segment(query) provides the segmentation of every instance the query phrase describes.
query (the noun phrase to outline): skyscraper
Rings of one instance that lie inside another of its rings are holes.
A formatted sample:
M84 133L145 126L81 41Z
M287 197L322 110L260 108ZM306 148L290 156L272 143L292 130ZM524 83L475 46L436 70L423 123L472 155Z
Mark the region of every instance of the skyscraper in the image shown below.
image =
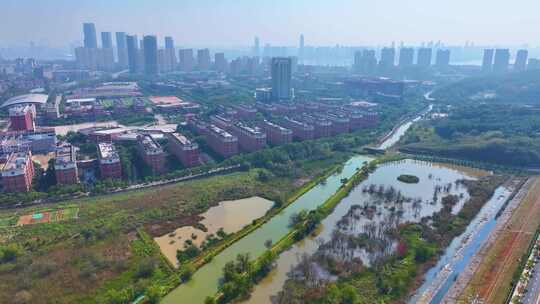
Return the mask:
M426 68L431 66L432 56L432 48L420 48L418 51L417 65L420 67L422 67Z
M82 69L97 70L98 66L98 49L88 48L84 47L80 47L75 49L75 54L77 66L78 68Z
M272 99L276 101L283 100L291 101L293 97L293 93L291 84L292 76L292 65L291 58L281 57L272 58L271 65L272 87Z
M99 59L102 70L111 71L114 69L114 53L112 41L112 36L110 32L102 32L101 34L102 44L102 48L100 52L99 53L101 58Z
M83 25L84 39L84 47L87 48L97 48L97 40L96 31L94 23L84 23Z
M522 71L526 69L527 65L528 55L528 51L524 49L518 50L516 58L514 65L514 70L517 71Z
M355 53L354 62L355 60L354 67L355 71L361 73L365 73L369 74L374 73L377 65L377 61L375 55L375 51L373 50L364 50L362 51L356 51Z
M260 56L260 42L259 37L256 36L254 39L253 54L253 56L257 57Z
M535 70L540 69L540 59L530 58L528 61L527 70Z
M482 71L487 72L491 72L493 68L493 64L494 50L492 49L485 49L484 52L483 56Z
M381 68L386 69L393 67L395 63L395 48L391 47L391 48L386 47L382 49L381 54L381 58L379 64Z
M304 36L302 33L300 36L299 47L298 57L301 64L302 62L303 64L304 56L304 49L305 45Z
M165 60L169 66L167 68L168 71L171 71L175 69L177 65L177 61L175 47L173 38L169 36L168 36L166 37L165 38Z
M215 53L215 58L214 62L215 68L216 70L223 73L227 71L228 63L225 57L225 54L223 53Z
M128 67L128 58L126 40L126 34L123 32L116 32L116 40L117 52L118 64L120 68L124 68Z
M202 71L206 71L210 69L211 65L211 62L210 53L209 49L201 49L197 51L197 57L198 69Z
M157 36L148 35L143 37L144 53L144 57L145 75L157 75L159 71L158 64L158 57Z
M108 48L112 49L113 47L112 41L112 37L111 32L101 32L102 48Z
M404 47L400 49L399 62L399 66L401 67L405 67L412 66L414 61L414 48L413 48Z
M137 36L135 35L127 35L126 37L126 41L128 60L128 65L130 73L134 74L140 72L139 62L138 41Z
M505 72L508 70L510 58L510 53L509 49L496 49L495 54L493 67L493 71L496 72Z
M168 36L167 35L164 39L165 45L165 49L173 49L175 48L174 43L174 41L172 37Z
M192 71L194 67L194 58L193 49L182 49L180 50L179 51L179 60L180 70L185 72Z
M443 50L445 49L438 49L437 52L436 62L436 66L441 67L445 67L449 66L450 62L450 51L449 49Z

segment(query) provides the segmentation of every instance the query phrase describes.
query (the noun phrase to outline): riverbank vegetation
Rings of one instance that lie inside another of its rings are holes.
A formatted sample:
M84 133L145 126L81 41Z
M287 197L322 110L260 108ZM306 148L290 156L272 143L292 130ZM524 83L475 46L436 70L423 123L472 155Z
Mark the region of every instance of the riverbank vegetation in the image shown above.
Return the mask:
M398 180L402 182L411 184L415 184L419 182L419 178L418 177L413 175L404 174L399 176L398 175L397 180Z
M384 229L370 232L374 235L361 234L353 239L346 237L341 233L334 233L331 241L322 245L313 256L305 257L291 273L283 289L276 297L276 303L390 303L402 301L421 282L425 271L434 264L454 237L462 233L484 204L493 195L495 188L499 186L505 178L501 176L488 176L475 181L459 181L467 187L470 197L458 214L452 214L452 208L459 200L453 195L447 195L442 198L442 209L430 217L424 218L418 223L405 223L396 225L383 225ZM369 265L363 263L352 255L341 251L344 247L353 250L363 248L373 260ZM387 240L383 248L394 248L390 254L375 254L380 246L372 242L379 240ZM360 210L367 213L371 210ZM336 257L336 252L341 252Z
M163 257L152 239L186 225L193 225L200 221L199 214L221 201L256 196L261 196L276 202L283 202L308 181L341 163L346 154L337 154L331 157L291 162L295 175L281 176L267 169L250 169L245 171L149 189L81 199L57 204L23 209L0 211L0 223L15 224L20 215L37 212L45 208L62 208L68 206L77 206L80 210L78 219L54 223L29 225L18 227L0 228L0 238L8 253L0 266L0 280L11 283L0 286L0 302L10 302L14 294L33 303L44 303L52 301L59 303L87 303L96 301L106 303L121 303L132 300L144 293L148 301L151 296L164 294L163 286L176 286L181 279L187 279L185 268L174 270ZM14 259L9 257L14 247L16 254Z
M463 159L517 167L540 167L540 139L537 128L540 123L537 107L528 107L517 105L477 104L467 104L451 108L447 111L449 116L420 123L409 130L400 144L400 151L411 153Z
M223 270L223 281L216 296L207 298L205 303L227 303L240 298L247 298L252 287L267 274L272 269L274 261L280 254L296 242L300 241L310 234L314 232L321 222L351 190L366 178L376 165L377 161L373 161L361 168L349 179L342 180L342 185L337 192L321 205L315 209L310 211L303 210L291 216L289 225L291 229L288 234L273 245L269 243L268 249L261 257L250 263L250 267L245 270L237 272L235 276L230 276L228 268L232 268L226 265ZM238 255L237 260L241 258L242 255ZM228 280L227 278L233 278L233 281Z
M467 78L444 86L434 92L431 96L441 102L457 104L469 101L495 103L521 103L538 104L540 95L540 69L519 72L498 74L491 74Z

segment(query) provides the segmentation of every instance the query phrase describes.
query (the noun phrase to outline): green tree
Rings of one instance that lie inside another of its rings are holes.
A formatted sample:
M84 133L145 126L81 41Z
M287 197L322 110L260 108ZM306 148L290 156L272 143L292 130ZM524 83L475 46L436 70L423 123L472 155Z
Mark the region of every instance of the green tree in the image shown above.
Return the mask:
M180 272L180 279L183 281L181 282L186 282L190 280L192 276L195 271L195 268L191 265L185 265L181 267Z
M149 287L146 292L146 303L151 304L156 304L160 302L161 298L161 291L159 287L155 285L153 285Z

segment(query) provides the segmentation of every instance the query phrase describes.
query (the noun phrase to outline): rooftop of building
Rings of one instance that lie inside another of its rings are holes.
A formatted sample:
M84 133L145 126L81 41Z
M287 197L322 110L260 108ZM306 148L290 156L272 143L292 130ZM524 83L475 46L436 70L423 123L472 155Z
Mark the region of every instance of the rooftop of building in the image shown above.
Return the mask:
M32 109L31 105L27 104L20 104L9 108L9 116L23 116L27 113L32 110Z
M257 111L253 106L244 104L237 104L239 105L234 105L231 107L238 109L240 109L244 111L255 112Z
M325 117L323 117L318 115L310 116L312 115L303 114L303 115L298 118L309 123L314 123L320 125L329 125L332 123Z
M8 155L6 160L4 164L2 165L1 170L1 171L5 171L16 170L25 169L28 161L28 158L31 157L31 153L27 151L25 152L15 152Z
M308 124L308 123L302 121L289 117L285 117L285 120L298 126L309 129L313 129L313 126Z
M101 159L114 158L118 158L118 154L115 147L112 143L99 143L98 146L98 150L99 158Z
M1 108L9 107L14 105L21 104L37 104L42 105L46 103L48 98L48 95L44 94L24 94L26 95L21 95L13 97L4 102L0 107Z
M288 132L292 132L291 130L284 127L280 125L270 121L266 120L264 120L264 123L273 128L279 129L281 131Z
M76 156L75 149L72 145L68 144L66 144L57 147L55 153L55 163L58 165L77 162L76 161Z
M137 139L140 145L142 145L143 149L146 151L150 151L155 152L162 151L161 147L150 135L146 134L142 135L137 136Z
M245 124L241 123L237 123L235 126L240 129L252 135L258 137L267 135L258 127L254 126L249 126Z
M226 124L232 124L234 122L232 118L231 117L219 114L215 115L213 115L212 114L211 119L219 121Z
M228 132L212 124L208 126L208 129L213 133L219 136L220 137L227 139L233 139L237 138Z
M196 145L196 143L192 142L192 141L182 134L178 133L174 132L176 133L170 133L170 138L174 139L175 140L184 146Z

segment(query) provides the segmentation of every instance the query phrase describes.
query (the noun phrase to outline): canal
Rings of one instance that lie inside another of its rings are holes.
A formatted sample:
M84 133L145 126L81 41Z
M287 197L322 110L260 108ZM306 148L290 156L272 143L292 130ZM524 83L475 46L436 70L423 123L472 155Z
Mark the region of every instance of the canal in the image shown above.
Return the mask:
M345 163L341 171L331 176L304 194L284 210L251 234L243 238L226 249L215 257L209 262L196 271L189 281L180 285L166 296L162 302L166 304L187 303L194 304L203 303L206 297L214 295L218 290L219 281L222 274L222 269L227 262L234 260L237 255L248 253L253 258L259 257L266 249L265 244L267 240L277 241L287 234L290 230L288 226L291 215L303 210L313 210L322 204L336 192L342 184L341 179L350 178L357 170L373 158L367 156L359 155L353 157ZM316 250L314 242L308 239L296 245L291 249L280 255L276 268L271 275L256 287L256 292L252 298L260 297L268 300L259 303L268 302L269 296L279 291L283 283L286 273L295 260L296 255L295 251L298 245L303 249ZM411 120L406 122L386 136L381 146L385 149L397 143L414 122L420 120L423 114ZM335 220L336 215L332 214L327 221ZM263 293L257 293L257 289L267 290ZM323 222L323 231L325 226Z
M371 158L366 156L356 156L348 160L341 171L327 178L325 182L319 184L304 194L288 207L254 232L240 240L226 249L218 255L210 262L200 268L187 283L182 284L175 289L164 298L163 303L191 303L195 304L199 303L203 303L205 298L216 293L224 265L228 262L235 259L236 255L241 254L248 253L254 258L259 256L266 250L265 241L270 239L276 241L286 235L289 231L288 225L291 215L305 209L308 210L313 210L323 203L337 191L341 185L341 179L350 177Z

